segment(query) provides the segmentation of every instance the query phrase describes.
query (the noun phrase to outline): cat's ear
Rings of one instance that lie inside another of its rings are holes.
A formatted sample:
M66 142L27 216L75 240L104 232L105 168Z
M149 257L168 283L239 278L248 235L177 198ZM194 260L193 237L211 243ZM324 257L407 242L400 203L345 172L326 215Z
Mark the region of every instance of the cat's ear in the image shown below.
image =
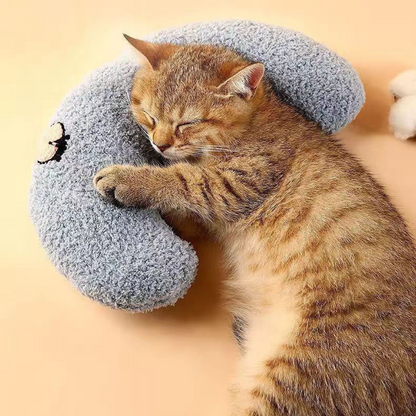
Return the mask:
M156 70L159 66L161 61L168 59L173 53L177 50L178 46L171 44L158 44L140 40L131 37L125 34L123 34L126 40L135 48L138 53L138 58L140 65L147 68Z
M219 93L225 95L237 95L247 100L251 99L254 95L264 75L264 65L261 63L254 63L243 68L223 82L218 88Z

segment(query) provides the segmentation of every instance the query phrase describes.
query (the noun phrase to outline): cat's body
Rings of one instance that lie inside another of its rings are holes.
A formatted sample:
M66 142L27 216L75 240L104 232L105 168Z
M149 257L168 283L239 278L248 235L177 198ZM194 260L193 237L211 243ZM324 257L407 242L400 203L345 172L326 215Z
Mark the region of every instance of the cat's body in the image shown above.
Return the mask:
M232 312L244 322L243 356L233 394L233 416L297 415L350 416L410 416L414 411L415 364L414 287L416 272L416 255L412 240L403 221L381 188L357 161L334 140L275 97L267 83L261 83L262 72L257 63L250 66L231 52L209 47L166 47L161 51L146 44L135 44L149 62L145 73L139 73L133 93L133 110L137 118L148 130L153 143L161 153L170 150L170 158L175 158L175 147L193 159L163 167L110 167L96 174L95 185L102 194L122 204L156 208L165 213L197 217L223 244L231 271L227 284ZM191 95L192 74L181 74L184 79L179 96L175 91L178 69L191 58L195 77L204 70L198 82L206 87L203 98L185 101L175 115L175 98ZM175 122L189 110L195 121L189 123ZM165 100L157 102L157 88L165 93Z

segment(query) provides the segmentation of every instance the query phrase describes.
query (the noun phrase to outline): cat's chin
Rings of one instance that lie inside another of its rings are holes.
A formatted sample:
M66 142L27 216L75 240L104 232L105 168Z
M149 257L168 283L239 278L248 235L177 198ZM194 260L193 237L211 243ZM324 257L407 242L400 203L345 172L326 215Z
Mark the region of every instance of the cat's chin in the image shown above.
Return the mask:
M173 162L179 162L183 161L183 162L187 161L189 161L187 162L199 160L200 156L192 154L167 154L163 153L162 156L166 159Z

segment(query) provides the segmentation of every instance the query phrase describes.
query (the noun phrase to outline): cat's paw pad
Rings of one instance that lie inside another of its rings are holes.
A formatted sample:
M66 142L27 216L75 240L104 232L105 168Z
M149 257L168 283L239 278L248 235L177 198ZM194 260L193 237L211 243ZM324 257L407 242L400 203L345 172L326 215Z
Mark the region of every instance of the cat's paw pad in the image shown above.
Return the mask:
M137 192L134 185L134 173L137 168L132 166L114 165L100 170L95 176L93 180L94 187L102 196L117 206L131 206L136 205L135 201Z

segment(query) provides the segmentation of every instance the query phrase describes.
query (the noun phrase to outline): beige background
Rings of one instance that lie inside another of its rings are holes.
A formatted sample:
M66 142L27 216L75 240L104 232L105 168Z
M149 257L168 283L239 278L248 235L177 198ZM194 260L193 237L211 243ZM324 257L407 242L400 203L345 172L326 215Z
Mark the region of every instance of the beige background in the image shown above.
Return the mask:
M202 265L197 281L186 298L174 307L146 315L133 315L104 308L82 297L51 266L39 244L27 214L27 193L36 141L65 92L79 82L86 72L117 56L124 45L121 33L125 32L138 37L150 31L188 22L224 18L249 18L301 30L345 56L360 72L368 94L367 104L353 126L342 133L342 140L375 174L384 185L416 233L416 141L400 142L389 135L386 122L390 100L387 90L388 81L400 70L416 66L416 4L413 0L377 1L348 0L342 3L333 0L297 1L276 0L236 1L212 0L208 2L145 0L91 1L29 1L5 3L1 2L1 66L0 141L1 145L0 270L0 414L7 416L114 415L179 416L227 416L227 386L233 376L237 351L228 329L229 320L221 305L220 282L222 278L216 249L207 243L198 245Z

